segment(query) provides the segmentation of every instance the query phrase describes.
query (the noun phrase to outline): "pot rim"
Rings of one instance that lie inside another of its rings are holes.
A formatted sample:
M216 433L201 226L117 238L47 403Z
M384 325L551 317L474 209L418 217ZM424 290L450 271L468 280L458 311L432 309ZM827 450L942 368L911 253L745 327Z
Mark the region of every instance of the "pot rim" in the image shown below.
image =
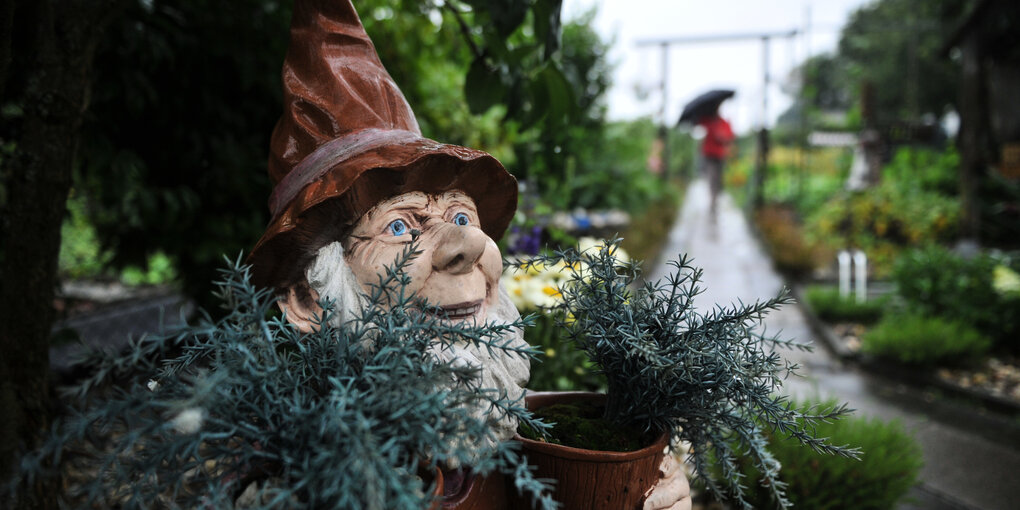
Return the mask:
M525 438L515 433L514 440L519 441L525 449L534 451L561 458L574 460L606 462L627 462L659 454L668 446L670 435L667 431L663 431L653 443L639 450L624 452L584 449L538 441ZM526 398L537 397L541 400L550 397L565 397L580 400L604 400L606 395L601 393L572 391L574 392L527 392Z

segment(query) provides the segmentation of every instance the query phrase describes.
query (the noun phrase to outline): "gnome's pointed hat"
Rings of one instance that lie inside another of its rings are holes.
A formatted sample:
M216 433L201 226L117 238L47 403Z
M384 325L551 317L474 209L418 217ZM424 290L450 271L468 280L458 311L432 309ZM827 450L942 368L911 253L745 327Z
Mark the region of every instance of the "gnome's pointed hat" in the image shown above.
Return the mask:
M411 108L380 60L350 0L296 0L293 13L290 44L283 67L284 113L272 133L268 175L275 186L268 204L273 218L247 260L253 265L253 279L257 285L281 287L292 283L301 273L302 255L318 249L323 225L321 218L328 217L344 232L379 201L407 191L439 192L459 189L474 198L483 231L494 239L500 239L516 209L517 191L516 181L495 158L484 152L423 139Z

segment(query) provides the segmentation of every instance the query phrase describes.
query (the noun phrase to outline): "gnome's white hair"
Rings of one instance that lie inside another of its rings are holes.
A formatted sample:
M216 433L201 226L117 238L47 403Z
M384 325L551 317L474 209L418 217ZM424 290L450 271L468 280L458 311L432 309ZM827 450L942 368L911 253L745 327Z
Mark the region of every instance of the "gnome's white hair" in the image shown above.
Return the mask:
M344 258L344 250L340 242L333 241L319 249L316 256L305 272L306 279L310 288L314 289L321 299L329 299L334 301L335 314L332 325L338 327L360 316L360 312L368 306L368 299L363 295L360 283Z

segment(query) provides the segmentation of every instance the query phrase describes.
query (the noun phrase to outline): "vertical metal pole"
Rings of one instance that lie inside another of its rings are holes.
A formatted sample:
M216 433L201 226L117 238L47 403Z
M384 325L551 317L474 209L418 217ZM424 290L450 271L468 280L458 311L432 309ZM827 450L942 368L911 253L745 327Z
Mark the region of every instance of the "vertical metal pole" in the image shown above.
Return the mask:
M805 8L805 22L803 34L803 50L801 80L801 109L799 117L800 127L800 154L798 160L796 196L803 196L805 189L806 174L810 166L810 160L808 138L809 126L808 128L807 113L808 109L803 96L808 84L807 70L803 66L810 60L811 56L810 40L812 12L810 3Z
M768 96L768 86L770 82L769 67L769 47L770 37L762 36L763 80L761 123L758 139L757 155L754 175L752 196L750 201L752 209L758 209L763 204L763 190L768 161L768 134L767 130Z
M770 58L770 37L763 37L762 39L763 88L761 119L761 125L762 129L766 128L768 124L767 116L768 110L768 87L770 83L769 62Z
M660 136L662 143L661 161L662 177L664 181L668 181L670 170L670 139L669 135L670 127L666 115L668 107L669 43L665 42L661 44L661 54L662 60L661 64L662 74L661 88L662 104L660 111Z

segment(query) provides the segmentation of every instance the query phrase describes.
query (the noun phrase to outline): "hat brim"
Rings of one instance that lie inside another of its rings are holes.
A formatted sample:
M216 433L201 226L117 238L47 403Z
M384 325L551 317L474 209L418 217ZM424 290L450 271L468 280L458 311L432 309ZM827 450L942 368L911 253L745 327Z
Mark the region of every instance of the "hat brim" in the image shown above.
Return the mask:
M312 230L322 229L322 222L314 219L325 217L335 218L342 224L330 226L338 232L346 232L365 213L381 201L398 194L414 191L433 193L455 190L463 191L473 199L477 208L482 230L494 240L501 239L516 210L518 189L516 181L495 158L484 152L454 145L440 144L424 137L409 142L378 147L349 156L303 186L272 219L247 259L252 266L252 280L257 286L282 288L295 282L303 273L308 253L312 253L330 241Z

